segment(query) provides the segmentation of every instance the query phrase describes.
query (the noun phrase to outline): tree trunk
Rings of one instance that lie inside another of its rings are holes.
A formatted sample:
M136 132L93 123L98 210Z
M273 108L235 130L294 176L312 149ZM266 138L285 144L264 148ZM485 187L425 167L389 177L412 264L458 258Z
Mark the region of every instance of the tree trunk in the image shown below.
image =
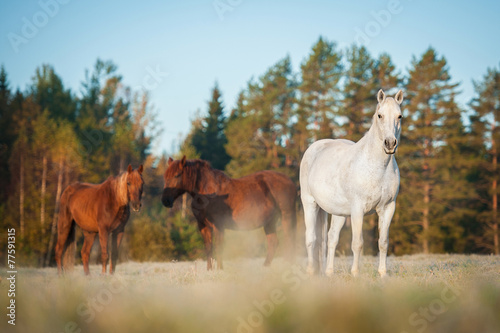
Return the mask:
M424 185L424 201L423 216L422 220L423 234L423 252L426 254L430 253L429 252L429 238L428 240L429 232L429 214L430 192L430 185L427 181Z
M120 155L119 169L119 173L123 173L121 172L125 171L125 160L124 155L122 152Z
M497 166L498 162L498 155L497 148L495 142L493 133L495 132L495 120L492 124L492 131L491 129L492 136L491 141L492 149L493 165L492 169L493 173L492 190L492 218L493 240L493 245L495 254L498 255L500 254L499 243L498 220L498 192L497 188L498 176Z
M424 203L422 213L422 228L423 226L422 235L423 235L422 242L422 247L425 254L429 254L429 217L430 193L431 188L429 180L430 178L430 167L428 163L427 164L427 159L430 155L430 150L431 140L426 138L424 145L424 161L423 166L424 188L424 196L423 201ZM430 126L430 123L426 122L426 126Z
M56 200L54 213L51 230L50 238L48 246L48 250L46 255L45 262L44 266L48 266L50 264L50 260L54 244L55 237L57 230L57 224L59 209L60 200L62 189L62 184L64 171L63 165L64 167L63 159L61 159L59 163L59 169L57 187L56 196Z
M20 161L20 192L19 196L20 206L19 205L20 213L20 227L21 237L24 237L25 222L24 219L24 199L25 195L24 190L24 157L23 152L21 152Z
M187 193L184 193L182 197L182 204L181 215L182 219L185 219L186 215L187 207Z
M45 238L45 203L46 189L47 167L47 158L44 154L42 162L42 174L41 193L41 197L40 218L41 230L42 238L42 243Z

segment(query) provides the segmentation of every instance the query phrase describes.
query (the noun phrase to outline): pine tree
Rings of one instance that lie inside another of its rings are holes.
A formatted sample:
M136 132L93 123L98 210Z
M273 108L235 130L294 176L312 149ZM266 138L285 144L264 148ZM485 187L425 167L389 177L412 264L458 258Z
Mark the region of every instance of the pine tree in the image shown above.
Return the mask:
M340 114L343 118L343 127L340 135L345 138L356 142L363 136L371 124L371 118L374 111L373 106L375 97L378 90L375 84L375 80L373 74L373 70L375 67L375 63L368 51L364 46L359 47L354 44L347 52L347 60L348 64L346 72L346 81L344 85L342 106Z
M77 134L82 145L80 156L84 163L83 176L88 182L94 183L98 183L112 174L118 172L119 163L113 171L111 165L114 154L112 150L112 138L113 132L112 123L113 111L116 115L124 112L121 110L117 110L116 106L119 101L118 91L121 86L121 76L117 74L117 66L112 62L98 59L94 67L92 74L86 73L86 78L82 85L82 97L79 101L76 123L77 125Z
M75 100L71 94L70 89L66 90L63 85L61 78L57 75L52 67L47 64L37 68L32 80L32 84L30 88L30 95L32 95L35 102L40 106L41 110L49 110L51 118L59 120L59 119L66 120L73 122L76 116L76 105Z
M292 72L290 58L286 57L273 66L257 81L253 80L248 83L248 87L244 93L244 100L239 104L241 109L232 113L240 115L231 121L227 129L228 143L225 148L232 159L226 169L233 177L242 176L260 170L270 169L279 170L292 176L296 175L298 166L293 164L293 160L288 149L292 136L291 127L292 129L293 108L295 104L295 93L296 83Z
M28 198L33 199L37 196L33 193L30 185L34 183L33 175L34 175L33 169L34 165L30 159L30 139L33 135L33 129L32 122L40 113L40 107L33 100L30 96L24 98L22 94L18 92L14 99L14 110L13 119L17 134L17 138L13 146L11 155L9 161L10 172L12 176L12 188L14 188L16 193L15 206L19 208L18 213L15 219L19 222L20 235L22 240L27 235L26 228L28 219L35 220L39 220L30 214L29 219L26 213L32 211L26 209L28 205L34 204L38 200L25 200Z
M389 55L384 53L379 56L379 58L374 62L374 66L372 70L373 84L376 91L383 89L387 96L389 93L389 95L397 93L398 87L402 85L403 81L401 76L399 72L398 72Z
M443 231L438 223L442 213L442 206L447 203L438 202L439 198L436 193L439 187L440 178L440 155L447 138L447 129L444 125L449 123L451 117L456 116L455 90L458 84L452 83L448 70L446 59L437 55L434 49L429 48L418 61L414 56L406 87L407 97L405 107L403 127L400 152L402 156L400 166L402 176L401 192L402 197L411 196L404 218L408 221L410 227L408 231L413 235L414 240L418 240L424 253L443 250Z
M320 37L318 41L312 48L312 52L306 60L301 64L301 80L298 89L300 95L299 106L296 111L297 117L297 122L294 127L295 131L293 140L297 141L299 157L301 157L311 142L317 140L327 138L332 138L333 132L337 126L335 116L337 115L341 98L340 82L343 72L343 66L341 60L341 55L336 49L335 43L327 41ZM310 130L309 126L313 122L314 128Z
M475 222L476 213L473 206L478 195L473 182L469 181L474 164L476 153L471 147L471 138L468 134L462 120L467 117L467 112L457 105L455 92L451 91L447 99L441 102L442 117L439 131L441 138L441 143L435 157L435 185L432 191L433 206L436 213L432 221L439 222L439 228L442 235L442 245L434 248L449 253L457 252L462 254L468 250L470 224Z
M15 127L13 121L14 108L12 105L12 99L13 97L10 89L6 71L2 65L0 68L0 173L3 177L0 177L0 202L6 202L9 191L9 187L11 179L8 163L9 157L11 154L13 144L16 138Z
M81 154L75 153L81 150L80 142L75 132L71 123L63 120L61 120L57 125L56 131L54 133L54 144L51 148L50 154L53 161L57 177L55 181L56 185L56 191L54 197L54 205L52 221L50 231L50 236L45 254L45 258L44 265L47 266L50 264L53 253L56 231L60 199L64 188L63 183L63 176L71 171L77 174L81 174L82 162Z
M494 68L488 70L482 82L474 82L476 96L471 102L471 106L475 112L472 123L473 133L479 141L479 146L484 152L483 159L478 165L481 175L478 181L479 188L485 203L484 212L479 216L484 228L482 233L480 242L481 246L496 254L500 254L499 235L498 199L499 191L498 183L499 179L498 158L500 143L500 73L498 69Z
M208 113L206 117L204 117L199 128L195 129L192 138L191 144L199 154L201 159L208 160L215 169L223 170L229 162L230 158L226 151L225 147L227 140L225 132L226 124L226 118L224 112L224 108L221 100L222 98L221 93L216 82L216 84L212 91L212 97L208 104Z
M39 189L40 187L40 226L42 241L45 235L46 229L46 221L47 211L46 207L47 199L47 186L50 158L50 150L55 145L54 136L56 133L56 123L49 117L51 116L47 108L42 114L37 117L33 123L33 135L31 144L33 153L30 159L37 162L33 163L35 170L39 172L40 176Z

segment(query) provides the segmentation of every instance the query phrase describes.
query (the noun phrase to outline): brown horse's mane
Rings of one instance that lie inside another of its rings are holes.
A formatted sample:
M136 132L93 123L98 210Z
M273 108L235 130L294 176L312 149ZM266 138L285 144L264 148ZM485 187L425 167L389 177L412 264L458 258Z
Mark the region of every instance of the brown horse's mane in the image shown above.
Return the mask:
M118 205L122 206L127 205L129 201L128 196L126 182L126 177L127 173L126 171L114 176L110 176L103 182L99 184L81 183L83 185L89 186L97 188L100 194L100 199L114 200ZM96 198L88 198L85 203L82 209L87 210L91 210L95 209L93 202Z
M182 182L186 191L191 193L206 190L209 188L213 189L216 186L231 178L229 178L226 174L219 170L212 168L210 163L208 161L197 159L187 160L182 175ZM170 172L176 173L179 165L178 163L176 168ZM214 191L208 190L210 192Z

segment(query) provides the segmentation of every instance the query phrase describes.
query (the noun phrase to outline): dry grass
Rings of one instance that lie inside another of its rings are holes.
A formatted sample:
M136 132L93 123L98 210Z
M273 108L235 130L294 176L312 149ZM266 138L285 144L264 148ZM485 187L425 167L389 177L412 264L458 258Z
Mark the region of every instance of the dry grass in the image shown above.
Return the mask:
M428 256L389 257L389 277L381 279L376 275L377 258L363 256L361 276L355 279L349 273L352 257L340 257L336 263L336 274L334 278L304 276L304 259L293 267L278 258L269 269L262 267L263 259L238 259L226 261L224 271L206 271L205 262L151 263L121 263L115 276L99 276L99 266L91 266L92 277L85 278L81 267L76 267L75 272L59 278L55 269L22 269L18 270L16 302L17 308L16 327L8 325L4 314L0 323L0 332L125 332L379 332L500 332L500 256L433 255ZM4 274L0 285L1 305L4 313L8 289Z

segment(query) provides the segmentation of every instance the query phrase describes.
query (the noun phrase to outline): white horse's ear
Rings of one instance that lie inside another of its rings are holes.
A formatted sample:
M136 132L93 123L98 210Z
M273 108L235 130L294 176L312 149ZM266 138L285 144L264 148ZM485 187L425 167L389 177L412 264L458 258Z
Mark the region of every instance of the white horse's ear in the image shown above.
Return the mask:
M400 106L403 101L403 91L401 90L399 90L395 96L394 98L396 102L397 102Z
M382 103L385 99L386 97L384 91L381 89L380 89L377 94L377 99L379 103Z

